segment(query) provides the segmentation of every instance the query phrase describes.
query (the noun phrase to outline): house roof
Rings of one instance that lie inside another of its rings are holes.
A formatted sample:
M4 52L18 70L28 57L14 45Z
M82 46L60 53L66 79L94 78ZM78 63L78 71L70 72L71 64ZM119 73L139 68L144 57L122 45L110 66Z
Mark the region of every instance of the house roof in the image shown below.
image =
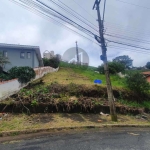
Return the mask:
M0 43L0 48L9 48L22 49L28 50L28 49L32 50L30 49L35 50L37 57L39 61L40 66L44 66L43 63L43 62L40 51L40 47L38 46L23 45L18 45L20 44L16 45L18 44L10 44Z
M150 71L146 71L148 72L142 72L142 73L147 79L150 75Z
M142 74L146 75L150 75L150 71L146 71L148 72L142 72Z

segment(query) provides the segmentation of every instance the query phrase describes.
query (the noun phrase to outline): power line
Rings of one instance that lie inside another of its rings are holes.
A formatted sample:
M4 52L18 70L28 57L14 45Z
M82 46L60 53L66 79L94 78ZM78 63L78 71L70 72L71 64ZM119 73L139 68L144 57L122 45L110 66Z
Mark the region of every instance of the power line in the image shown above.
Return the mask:
M88 30L80 25L76 23L78 25L77 26L72 23L75 23L75 22L70 19L68 20L71 22L65 21L68 19L66 16L66 20L63 18L61 18L62 16L59 12L60 16L58 16L53 12L51 11L50 13L46 8L45 10L45 6L44 8L40 5L41 8L40 9L38 5L38 9L40 10L39 13L46 12L47 14L49 12L51 16L52 14L53 16L63 20L65 22L66 22L71 25L75 27L79 30L80 30L86 34L88 34L89 37L89 34L93 37L92 35L96 35L93 33L89 30ZM121 45L129 46L140 49L144 49L148 50L150 49L142 47L129 44L125 43L119 42L108 40L109 41L114 42L118 44L123 44ZM25 3L25 5L26 5L30 7L31 7L31 5L29 6L29 1L24 2L23 0L19 0ZM36 9L34 5L35 12L36 11L38 11L37 8ZM36 4L34 3L36 2L32 3L32 8L33 8L33 4ZM44 13L43 13L43 15L47 15ZM48 14L47 17L50 17Z
M67 12L73 16L77 19L84 23L86 25L91 28L97 32L99 31L87 23L82 19L81 19L75 15L71 12L67 10L63 7L61 6L57 3L52 0L48 0L50 1L57 6Z
M123 1L121 0L117 0L117 1L131 5L135 6L146 9L150 9L150 7L143 6L132 3Z
M81 8L94 19L97 20L93 15L92 15L85 9L78 3L74 0L72 0L73 2ZM60 1L61 0L59 0L59 1Z
M124 43L116 41L105 39L109 42L110 42L118 44L127 46L136 48L141 49L147 50L150 51L150 49L138 46L129 44L130 43Z
M124 32L128 33L127 32L131 33L131 32L135 34L135 31L134 32L132 29L132 31L129 29ZM79 4L77 4L78 3L73 0L74 2L83 9ZM112 26L110 26L111 28L112 30ZM141 33L139 33L140 35L141 37ZM62 3L60 0L57 1L60 1ZM105 1L104 4L105 6ZM89 12L88 14L90 15ZM118 31L118 26L117 29ZM85 9L85 11L86 11L86 10ZM75 13L76 13L76 12L75 11ZM107 23L107 22L106 21L106 23ZM106 24L106 26L107 26L107 25ZM116 26L116 25L115 24L115 26ZM135 30L135 27L134 29ZM120 33L120 30L119 31ZM150 34L149 33L149 35L150 35Z
M43 3L43 4L43 6L40 5L40 8L41 7L46 10L43 11L53 16L58 18L71 25L85 33L92 37L94 37L91 35L96 35L94 33L87 29L83 27L77 23L73 21L67 17L58 12L52 8ZM39 4L31 0L30 1L30 2L26 0L27 1L21 0L20 1L26 5L30 5L28 4L30 3L34 4L34 8L37 4L38 6ZM42 2L41 3L40 1L38 2L42 4ZM49 12L50 9L52 12ZM46 7L49 9L44 8ZM35 0L37 1L39 0Z
M129 37L132 41L133 41L133 40ZM53 0L49 0L51 1ZM144 43L146 43L145 41ZM55 4L56 4L56 3L55 2ZM135 41L135 40L134 39L134 41ZM138 40L138 42L139 42L139 41Z
M131 41L136 42L145 43L146 44L150 44L150 41L145 41L140 39L128 37L126 36L120 36L116 34L112 34L114 35L106 33L104 34L107 36L108 36L117 38Z
M124 47L122 47L114 45L107 45L107 47L111 48L120 49L118 50L123 49L123 51L128 51L137 53L136 52L138 53L149 54L150 54L150 52L144 51L145 50L140 50L129 48L131 49Z
M49 6L42 2L38 0L36 0L36 1L49 9L50 9L59 15L63 17L67 20L73 23L84 30L85 31L93 35L96 35L92 33L92 32L85 28L80 25L67 17L63 15Z
M105 14L105 6L106 6L106 0L104 2L103 20L104 20L104 14ZM136 42L136 41L139 42L139 40L134 40L129 37L127 37L131 39L128 39L123 37L122 39L127 39L127 40L135 41ZM66 5L63 2L60 1L63 4L68 7L67 8L69 8L70 9L71 8ZM77 13L74 11L76 14L81 15ZM53 2L52 0L48 0ZM145 41L143 43L146 43L147 44ZM116 37L115 35L114 37ZM119 38L121 38L120 36ZM56 4L55 2L54 2ZM98 31L96 30L98 32ZM107 34L107 35L109 35ZM141 40L140 41L141 42ZM71 9L72 10L72 9ZM106 35L106 34L105 34ZM148 44L149 44L149 43Z
M127 27L129 28L126 30L122 27L118 25L114 25L110 24L112 25L108 24L109 25L105 24L105 29L107 29L109 31L116 32L114 33L118 32L121 33L119 32L123 32L123 35L125 33L131 35L135 34L141 36L142 35L146 36L150 36L150 34L148 33L141 32L134 30L136 29L132 30L131 31L131 27ZM118 26L120 27L117 27Z
M49 16L48 16L45 14L41 12L37 12L37 10L35 11L36 10L32 10L28 7L22 4L17 2L14 0L8 0L18 5L31 12L43 18L43 19L47 19L45 20L50 21L50 19L54 21L54 23L68 30L69 31L74 32L74 33L79 35L88 40L95 44L99 45L97 42L93 41L89 38L72 29L68 27L59 21Z
M91 24L95 26L97 28L99 27L97 26L90 21L88 20L80 14L79 13L75 11L67 5L61 1L59 0L58 1L69 9L76 14L82 18L87 21ZM75 1L74 0L74 2L75 2Z
M59 1L68 8L75 12L76 14L81 16L82 18L82 16L69 7L65 4L59 0L57 1ZM104 6L103 19L104 21L105 8L106 4L106 0L104 2ZM92 22L90 22L87 20L90 24ZM146 42L147 41L143 42L146 43ZM53 0L48 0L51 1ZM129 36L128 38L130 38ZM118 29L118 28L117 27L117 29ZM98 31L97 30L97 32L98 32ZM126 30L126 32L127 32L127 31ZM131 38L131 40L132 40L132 39Z

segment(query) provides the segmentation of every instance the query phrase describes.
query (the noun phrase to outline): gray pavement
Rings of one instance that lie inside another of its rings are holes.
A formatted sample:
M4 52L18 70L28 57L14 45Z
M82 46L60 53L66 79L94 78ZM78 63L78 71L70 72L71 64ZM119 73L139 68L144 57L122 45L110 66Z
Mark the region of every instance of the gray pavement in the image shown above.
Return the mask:
M112 128L112 129L87 130L83 132L83 131L75 133L65 133L49 135L50 136L38 137L34 138L25 140L7 142L3 143L0 144L0 150L150 150L150 130L148 129L138 129L140 128L134 129L116 129Z

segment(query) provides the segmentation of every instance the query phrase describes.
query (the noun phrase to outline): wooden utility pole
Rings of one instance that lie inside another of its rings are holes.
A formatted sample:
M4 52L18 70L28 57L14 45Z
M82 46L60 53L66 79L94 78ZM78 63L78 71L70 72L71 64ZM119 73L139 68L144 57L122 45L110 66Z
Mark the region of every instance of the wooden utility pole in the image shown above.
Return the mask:
M117 121L117 117L116 110L114 102L114 98L112 89L111 82L109 74L108 64L106 51L107 51L104 35L104 23L103 25L104 17L104 13L103 16L103 21L101 18L99 5L100 5L101 0L96 0L94 4L93 9L96 8L98 17L99 32L100 38L99 40L98 37L95 37L98 42L101 43L101 47L102 51L101 60L102 60L104 64L104 68L106 79L107 87L107 91L109 103L110 109L110 113L112 121ZM104 3L104 10L105 12L105 7L106 1Z
M80 64L79 59L79 54L77 42L76 40L76 49L77 61L78 66Z

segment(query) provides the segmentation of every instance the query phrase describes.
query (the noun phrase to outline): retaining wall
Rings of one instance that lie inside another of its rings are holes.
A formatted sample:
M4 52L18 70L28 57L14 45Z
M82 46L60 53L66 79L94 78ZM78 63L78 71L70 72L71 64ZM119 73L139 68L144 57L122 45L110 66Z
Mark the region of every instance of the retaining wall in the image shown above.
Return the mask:
M26 84L22 84L18 82L18 79L14 79L12 80L1 82L0 83L0 100L2 100L14 94L20 90L22 88L28 85L28 83ZM38 79L42 77L46 74L49 73L56 72L60 69L59 68L55 69L51 67L41 67L39 68L34 68L34 70L36 74L36 76L34 80Z

